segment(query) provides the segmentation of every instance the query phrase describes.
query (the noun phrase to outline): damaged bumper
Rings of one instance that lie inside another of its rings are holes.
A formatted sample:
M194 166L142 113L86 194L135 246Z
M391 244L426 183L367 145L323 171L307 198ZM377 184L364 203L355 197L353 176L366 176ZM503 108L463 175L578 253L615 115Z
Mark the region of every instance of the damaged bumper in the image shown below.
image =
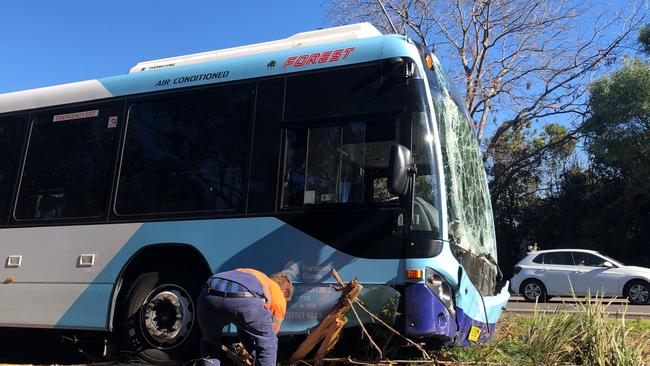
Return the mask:
M413 284L405 287L404 319L405 335L419 337L432 337L439 338L443 343L448 344L456 343L462 346L466 346L476 342L483 342L492 338L497 320L509 300L508 283L503 287L500 293L494 296L488 296L482 297L473 286L461 287L460 292L456 297L457 306L453 310L449 308L423 284Z

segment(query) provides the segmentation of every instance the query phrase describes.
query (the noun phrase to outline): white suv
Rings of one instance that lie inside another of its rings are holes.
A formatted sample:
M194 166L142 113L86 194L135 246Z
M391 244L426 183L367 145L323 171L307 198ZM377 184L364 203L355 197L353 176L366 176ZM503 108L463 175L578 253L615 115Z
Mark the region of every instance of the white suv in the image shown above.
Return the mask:
M531 252L514 267L514 276L511 281L511 292L519 293L528 301L546 301L550 295L570 295L584 296L588 294L609 297L621 297L626 298L633 304L650 304L650 268L626 266L619 262L595 251L576 249L556 249Z

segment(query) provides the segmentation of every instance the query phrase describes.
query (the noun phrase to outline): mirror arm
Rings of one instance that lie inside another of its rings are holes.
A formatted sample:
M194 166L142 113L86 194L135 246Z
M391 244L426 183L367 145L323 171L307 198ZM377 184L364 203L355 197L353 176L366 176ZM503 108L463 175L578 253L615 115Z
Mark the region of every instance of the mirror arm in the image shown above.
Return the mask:
M410 182L410 201L411 205L409 215L410 219L409 220L409 229L412 229L413 223L413 217L415 210L415 198L416 180L417 168L414 162L409 165L408 170L408 174Z

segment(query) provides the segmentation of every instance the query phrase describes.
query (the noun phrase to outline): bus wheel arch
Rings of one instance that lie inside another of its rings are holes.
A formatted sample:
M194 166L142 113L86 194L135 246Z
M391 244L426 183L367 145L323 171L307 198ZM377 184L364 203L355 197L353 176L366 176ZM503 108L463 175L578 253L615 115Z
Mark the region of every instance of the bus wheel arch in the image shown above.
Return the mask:
M176 364L186 356L191 355L196 345L187 339L194 339L201 334L196 319L196 297L204 282L212 272L205 259L193 246L185 244L155 244L143 248L132 257L123 269L114 293L111 313L114 338L119 348L128 352L133 352L139 357L151 363L160 364Z

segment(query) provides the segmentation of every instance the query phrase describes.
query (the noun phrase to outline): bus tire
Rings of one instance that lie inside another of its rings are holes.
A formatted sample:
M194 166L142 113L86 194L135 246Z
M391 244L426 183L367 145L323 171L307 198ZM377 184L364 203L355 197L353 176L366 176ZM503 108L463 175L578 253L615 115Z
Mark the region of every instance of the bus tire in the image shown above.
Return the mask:
M134 353L138 357L150 363L161 365L177 365L197 354L198 340L200 336L200 330L196 320L196 298L202 284L201 280L172 271L151 271L139 275L131 284L119 303L116 328L121 346L127 353Z

